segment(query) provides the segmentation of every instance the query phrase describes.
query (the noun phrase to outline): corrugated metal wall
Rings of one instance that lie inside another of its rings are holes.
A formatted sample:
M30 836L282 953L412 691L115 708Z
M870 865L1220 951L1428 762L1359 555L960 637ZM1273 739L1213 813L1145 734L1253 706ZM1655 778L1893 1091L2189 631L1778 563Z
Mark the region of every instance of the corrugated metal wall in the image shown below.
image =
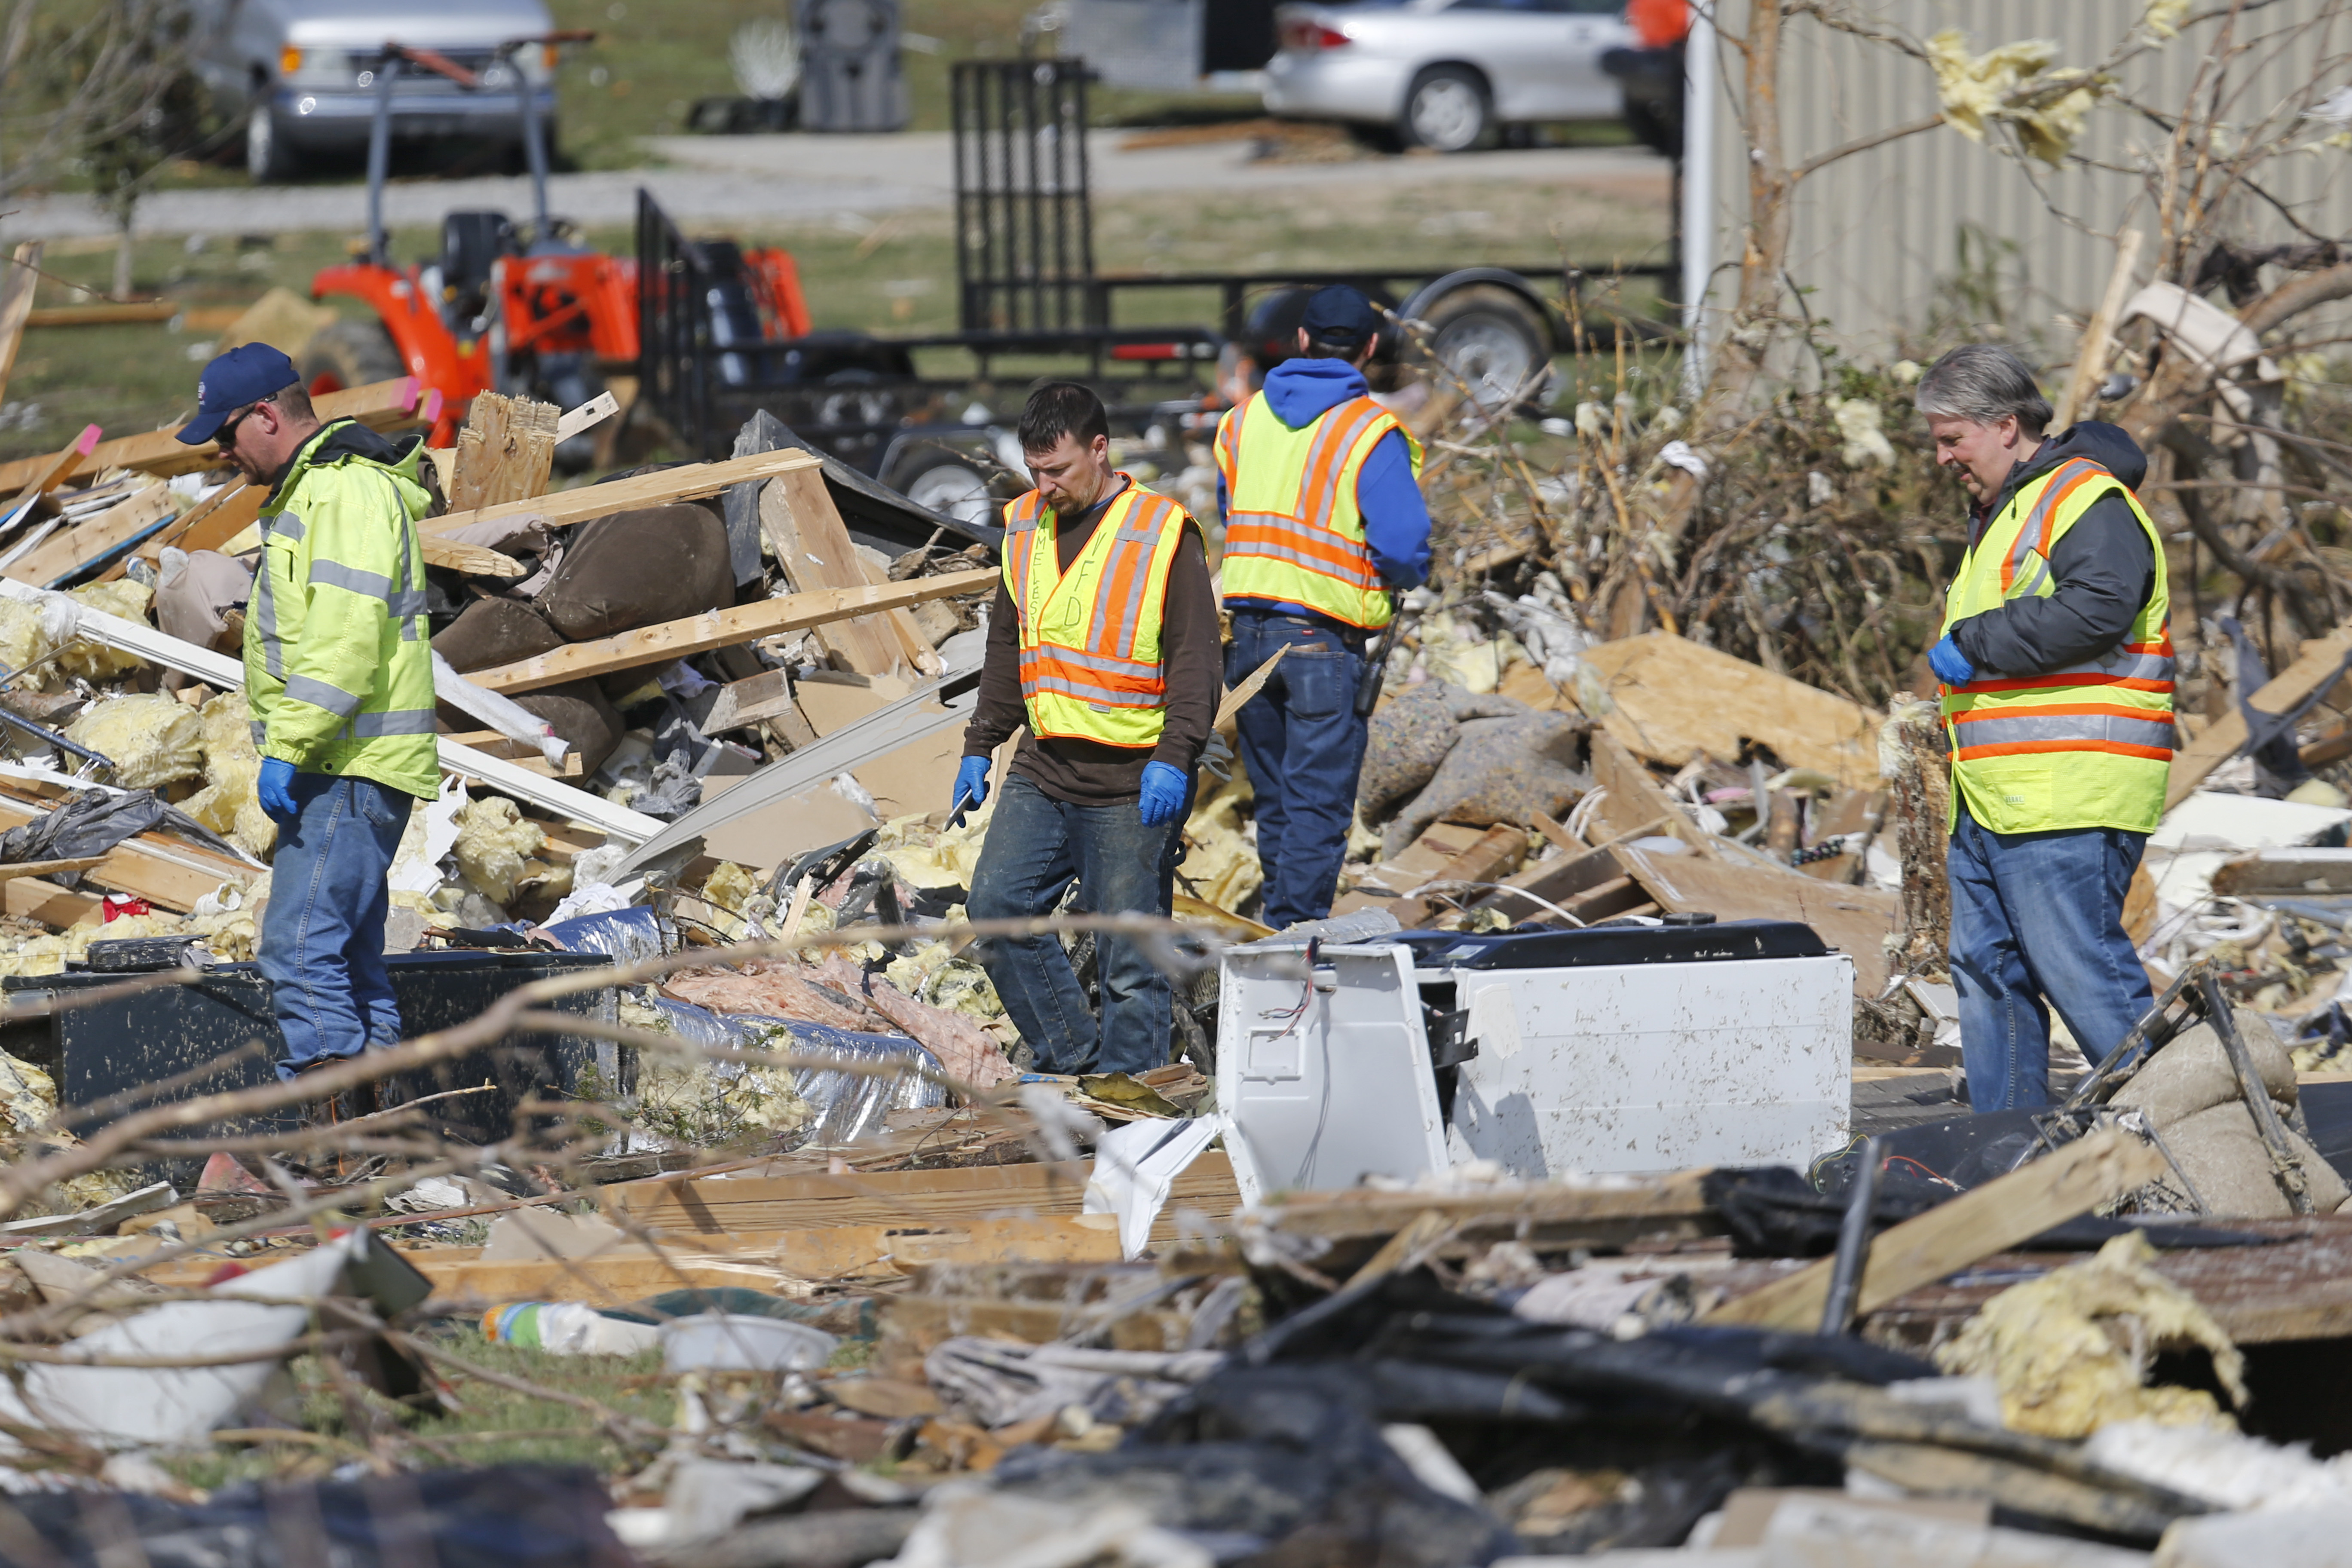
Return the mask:
M2144 178L2121 170L2024 164L1943 125L1845 160L1811 177L1800 187L1788 268L1816 319L1825 319L1854 352L1877 354L1959 296L1960 235L1970 228L2014 247L1996 252L2005 317L2019 336L2042 332L2063 358L2075 332L2051 325L2055 311L2084 313L2095 305L2114 260L2111 233L2126 221L2148 235L2138 275L2152 276L2156 208ZM1780 97L1784 154L1790 164L1937 110L1932 70L1906 55L1800 17L1787 22ZM2145 11L2145 0L1853 0L1856 16L1920 40L1948 26L1964 29L1972 53L2026 37L2055 39L2062 65L2097 66ZM2321 94L2352 80L2352 6L2344 0L2279 0L2238 18L2239 38L2267 40L2233 71L2237 126L2299 113L2316 72ZM1725 107L1718 110L1715 310L1729 306L1745 211L1747 149L1736 109L1744 58L1727 45L1719 52ZM2325 149L2269 163L2263 184L2322 236L2352 236L2352 151ZM2126 62L2116 78L2137 100L2167 109L2181 104L2221 26L2216 20ZM2133 166L2163 146L2166 131L2113 100L2097 108L2077 149L2103 163ZM2264 243L2300 237L2273 209L2251 195L2241 198L2239 237ZM1748 0L1720 0L1727 31L1744 30ZM2315 141L2332 128L2305 121L2295 140ZM2052 215L2051 205L2104 234L2088 234Z

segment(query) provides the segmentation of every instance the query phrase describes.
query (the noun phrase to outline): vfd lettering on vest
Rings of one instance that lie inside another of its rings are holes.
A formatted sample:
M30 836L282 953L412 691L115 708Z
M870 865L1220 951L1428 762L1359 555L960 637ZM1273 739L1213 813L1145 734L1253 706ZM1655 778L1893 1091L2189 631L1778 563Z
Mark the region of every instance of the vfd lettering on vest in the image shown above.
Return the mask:
M1371 557L1357 498L1357 480L1375 447L1390 431L1403 431L1396 418L1369 396L1345 401L1297 431L1283 424L1262 392L1222 419L1214 447L1229 500L1222 568L1223 596L1299 605L1348 625L1373 630L1386 625L1393 613ZM1419 477L1422 447L1405 432L1413 473Z
M2046 597L2055 589L2049 559L2059 540L2103 497L2121 496L2151 542L2155 564L2151 593L2120 645L2099 658L2027 677L1986 670L1966 686L1943 688L1942 708L1952 753L1954 817L1963 799L1975 820L1996 832L2015 833L2101 826L2149 833L2161 816L2175 734L2173 721L2174 655L2168 634L2168 584L2162 538L2132 492L2097 463L2077 458L2021 488L1968 552L1948 594L1943 636L1963 621L2026 596Z
M1019 622L1020 680L1030 728L1039 737L1080 739L1144 750L1158 744L1164 722L1163 614L1169 575L1189 519L1181 505L1128 481L1125 489L1109 504L1068 572L1060 570L1056 520L1034 489L1006 506L1003 574Z

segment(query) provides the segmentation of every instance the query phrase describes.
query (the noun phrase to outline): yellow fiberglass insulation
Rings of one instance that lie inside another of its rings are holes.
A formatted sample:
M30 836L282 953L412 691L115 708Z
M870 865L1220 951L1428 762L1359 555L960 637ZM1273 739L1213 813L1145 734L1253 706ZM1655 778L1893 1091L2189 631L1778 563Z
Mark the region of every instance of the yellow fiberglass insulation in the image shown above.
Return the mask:
M115 764L110 782L125 789L152 789L204 774L203 726L196 711L169 696L133 694L100 701L86 710L65 731L70 739L109 758Z
M1992 1376L1999 1386L2004 1424L2013 1430L2060 1438L2082 1438L2116 1421L2146 1420L2163 1425L2235 1426L2207 1391L2144 1384L2149 1362L2159 1351L2195 1345L2208 1350L2217 1377L2237 1405L2245 1401L2242 1354L2202 1306L2148 1266L2158 1255L2141 1232L2135 1230L2108 1241L2095 1256L2005 1290L1989 1302L1934 1354L1937 1365L1950 1376Z
M68 597L92 610L127 621L147 625L153 592L144 585L125 577L112 582L89 584L69 591ZM109 647L92 638L83 637L76 640L58 656L58 667L67 673L95 680L117 679L143 667L142 660L131 655Z
M1240 826L1240 805L1252 796L1238 767L1233 780L1219 786L1196 806L1183 830L1190 847L1177 871L1178 888L1227 912L1237 911L1259 889L1264 877L1255 848Z
M740 912L744 902L757 890L757 875L752 869L731 861L723 861L708 878L701 890L701 897L706 902L731 912Z
M503 906L513 899L517 883L525 874L525 863L544 847L544 835L537 825L522 818L515 803L501 796L485 796L472 802L457 815L458 834L452 849L465 881L491 902Z
M214 697L199 710L205 787L181 803L181 809L258 858L267 858L275 847L277 827L258 805L257 784L260 759L251 739L249 711L242 693L231 692Z
M890 862L898 878L911 887L925 889L970 888L996 798L992 794L988 803L968 815L963 824L955 829L931 829L923 816L912 815L890 820L877 836L877 847Z

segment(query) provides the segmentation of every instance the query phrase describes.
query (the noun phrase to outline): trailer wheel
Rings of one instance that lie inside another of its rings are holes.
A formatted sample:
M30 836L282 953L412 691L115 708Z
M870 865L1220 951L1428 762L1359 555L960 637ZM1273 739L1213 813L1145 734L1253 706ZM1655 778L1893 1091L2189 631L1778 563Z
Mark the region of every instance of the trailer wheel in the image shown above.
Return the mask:
M966 457L945 446L922 446L905 452L891 461L882 481L907 497L909 500L966 524L992 524L998 503L992 491L988 473Z
M1447 384L1455 379L1465 384L1480 407L1492 411L1537 395L1551 355L1549 326L1525 300L1507 288L1478 283L1446 293L1423 315L1427 331L1421 357Z
M392 379L406 374L397 350L382 326L374 321L338 321L320 330L306 344L297 361L298 372L310 394L322 395Z

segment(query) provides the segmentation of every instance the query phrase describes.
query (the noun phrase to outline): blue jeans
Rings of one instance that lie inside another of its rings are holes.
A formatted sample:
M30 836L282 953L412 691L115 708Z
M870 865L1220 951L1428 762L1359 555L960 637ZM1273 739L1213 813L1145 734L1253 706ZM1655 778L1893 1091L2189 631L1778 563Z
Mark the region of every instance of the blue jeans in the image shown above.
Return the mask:
M1080 891L1075 907L1089 912L1169 915L1184 814L1158 827L1143 824L1137 801L1082 806L1055 800L1017 773L1002 784L966 906L973 921L1019 919L1053 913L1075 879ZM1172 1026L1170 983L1141 948L1122 938L1098 936L1095 952L1103 1007L1099 1026L1058 937L1040 936L980 942L980 958L1016 1027L1036 1053L1035 1070L1051 1073L1141 1072L1168 1064Z
M2123 906L2147 836L2116 829L2093 828L2023 834L1997 834L1975 823L1962 802L1947 857L1951 901L1950 962L1958 999L1970 1106L1977 1112L2047 1105L2049 1011L2053 1005L2088 1060L2095 1064L2114 1047L2152 1005L2152 986L2121 923Z
M1284 647L1289 650L1258 697L1240 710L1237 719L1241 754L1255 793L1257 851L1265 877L1262 921L1276 929L1328 917L1345 856L1367 737L1367 724L1354 713L1354 701L1367 666L1359 637L1319 619L1243 609L1234 611L1224 679L1230 689Z
M296 773L290 791L300 814L292 825L280 825L269 897L260 926L258 957L287 1049L276 1070L285 1079L320 1061L355 1057L368 1047L397 1044L404 1033L383 952L388 902L388 876L414 798L366 779L304 772Z

